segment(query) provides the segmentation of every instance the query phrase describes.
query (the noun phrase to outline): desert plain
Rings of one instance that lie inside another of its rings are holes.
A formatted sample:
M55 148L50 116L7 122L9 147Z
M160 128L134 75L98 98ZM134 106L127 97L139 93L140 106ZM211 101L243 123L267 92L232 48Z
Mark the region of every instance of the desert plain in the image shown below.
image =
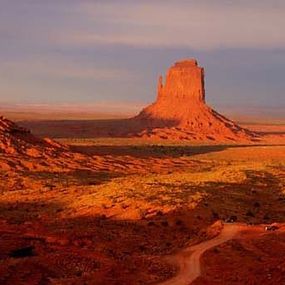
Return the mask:
M2 117L0 127L1 143L0 168L0 284L96 284L100 285L125 284L196 284L285 284L285 142L284 125L238 125L206 106L203 76L203 71L194 60L177 62L170 70L165 84L159 79L157 101L134 118L128 119L58 120L40 120L34 116L24 121L17 115L17 125ZM170 103L177 108L165 109Z

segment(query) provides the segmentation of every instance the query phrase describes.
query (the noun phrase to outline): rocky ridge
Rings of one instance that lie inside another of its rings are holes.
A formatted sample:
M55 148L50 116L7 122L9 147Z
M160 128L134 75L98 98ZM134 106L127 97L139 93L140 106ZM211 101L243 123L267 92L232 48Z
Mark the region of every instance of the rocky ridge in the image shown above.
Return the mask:
M56 151L64 149L63 146L49 139L43 139L33 136L29 130L19 126L13 122L3 117L0 117L0 153L5 154L18 154L25 155L33 157L39 157L47 155L51 155Z

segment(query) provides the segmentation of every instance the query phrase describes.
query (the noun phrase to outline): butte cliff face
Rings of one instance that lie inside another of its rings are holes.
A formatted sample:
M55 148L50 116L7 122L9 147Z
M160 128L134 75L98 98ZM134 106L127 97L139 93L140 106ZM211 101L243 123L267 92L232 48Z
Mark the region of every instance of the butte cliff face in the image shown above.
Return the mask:
M195 59L190 59L177 62L168 70L164 83L161 75L158 82L158 94L156 102L147 107L135 118L141 125L145 125L146 129L137 135L147 137L173 139L200 140L230 140L234 141L251 139L254 134L240 127L236 124L215 111L206 105L205 97L204 74L204 69L200 67Z
M140 113L139 118L144 119L162 121L175 124L187 124L187 120L192 118L193 111L200 109L205 105L204 73L204 69L198 66L196 60L184 60L186 61L176 62L174 66L170 68L167 74L165 84L163 82L163 77L159 76L158 87L158 94L156 102L146 108Z

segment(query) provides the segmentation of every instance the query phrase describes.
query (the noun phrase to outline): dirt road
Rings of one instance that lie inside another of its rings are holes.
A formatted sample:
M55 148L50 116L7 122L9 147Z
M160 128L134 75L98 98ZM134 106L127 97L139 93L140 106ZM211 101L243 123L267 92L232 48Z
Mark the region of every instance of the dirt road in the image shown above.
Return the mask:
M196 278L200 276L201 272L200 258L204 252L229 240L233 239L235 235L239 233L242 228L242 225L232 224L225 224L223 229L219 236L211 240L203 242L194 246L191 246L179 253L175 256L173 261L179 266L180 270L177 276L160 284L161 285L188 285L192 283Z

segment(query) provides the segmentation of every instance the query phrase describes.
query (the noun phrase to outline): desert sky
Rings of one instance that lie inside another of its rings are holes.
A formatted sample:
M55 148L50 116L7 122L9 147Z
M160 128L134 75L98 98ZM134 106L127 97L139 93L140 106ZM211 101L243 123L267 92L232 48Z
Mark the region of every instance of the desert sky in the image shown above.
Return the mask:
M156 80L160 74L164 74L169 65L182 58L195 57L206 70L206 89L208 102L219 110L226 110L282 114L285 106L284 94L285 86L284 76L285 72L285 2L281 0L270 0L233 1L227 0L171 1L167 0L143 1L118 0L114 1L62 0L37 1L33 0L0 0L0 104L9 104L88 105L93 104L108 109L108 106L118 106L122 109L138 108L154 100L156 92Z

